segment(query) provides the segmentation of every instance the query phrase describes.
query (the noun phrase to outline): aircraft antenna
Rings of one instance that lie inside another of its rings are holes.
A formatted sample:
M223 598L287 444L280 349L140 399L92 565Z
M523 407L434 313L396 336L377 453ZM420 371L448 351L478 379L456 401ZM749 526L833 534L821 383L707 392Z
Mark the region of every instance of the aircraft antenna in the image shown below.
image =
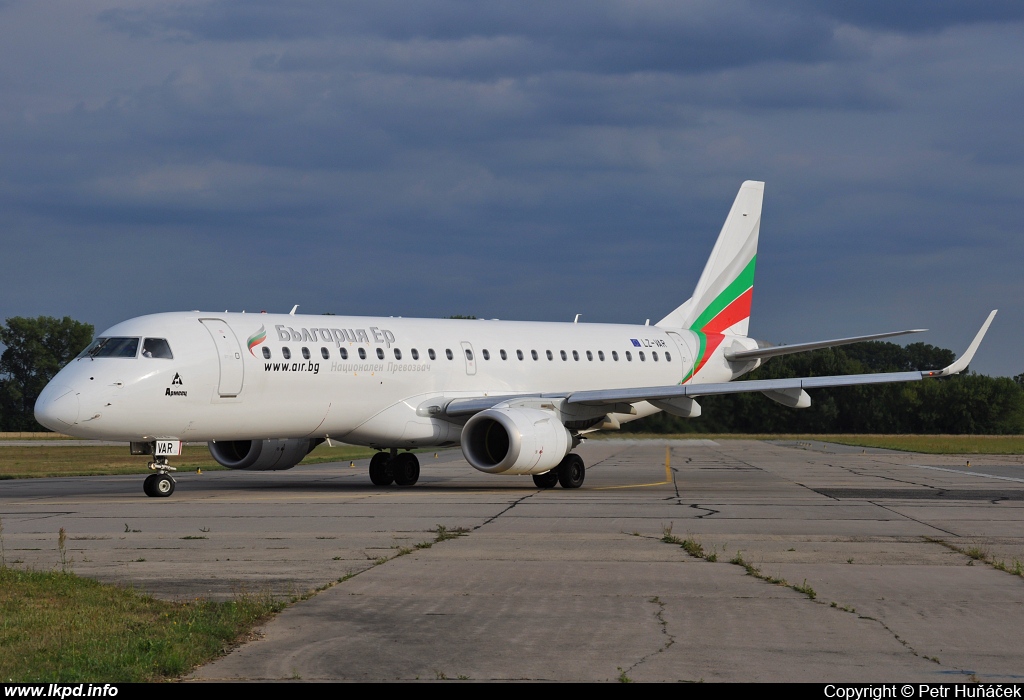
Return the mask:
M581 315L582 315L581 313L577 313L574 320L574 324L578 323L578 321Z
M297 308L298 310L299 305L297 304L293 306L293 307L289 313L289 315L295 315Z

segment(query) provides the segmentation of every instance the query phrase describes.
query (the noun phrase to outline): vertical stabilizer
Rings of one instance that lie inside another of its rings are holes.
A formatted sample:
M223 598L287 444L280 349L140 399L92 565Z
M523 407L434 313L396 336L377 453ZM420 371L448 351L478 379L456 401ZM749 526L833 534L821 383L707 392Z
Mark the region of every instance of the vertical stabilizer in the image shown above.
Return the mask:
M746 181L741 187L691 298L659 322L657 326L687 329L707 334L747 335L752 297L755 265L763 197L764 182Z

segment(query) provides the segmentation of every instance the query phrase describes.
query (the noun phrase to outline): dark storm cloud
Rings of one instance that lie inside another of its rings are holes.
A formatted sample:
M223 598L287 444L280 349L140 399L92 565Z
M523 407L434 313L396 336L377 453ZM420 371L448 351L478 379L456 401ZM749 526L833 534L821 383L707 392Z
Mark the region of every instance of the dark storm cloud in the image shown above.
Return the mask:
M799 7L809 13L826 15L842 22L866 28L912 33L919 32L938 31L952 27L983 23L1018 21L1024 18L1024 5L1013 0L933 0L923 3L916 0L833 0L827 3L814 2L814 0L799 0L791 5L795 8Z
M100 18L117 30L135 36L187 41L257 41L368 37L411 46L412 52L391 57L397 69L435 74L523 75L551 69L606 72L661 71L699 72L771 60L817 61L835 52L830 25L814 14L776 9L765 3L729 1L678 3L585 2L553 3L539 1L485 4L447 0L411 4L396 0L344 4L321 1L286 3L227 1L162 9L109 10ZM313 67L318 59L308 55L281 62L280 67ZM458 58L483 59L466 63Z
M741 180L767 180L753 330L770 341L796 341L915 325L968 332L994 304L1009 304L997 322L1015 328L1024 308L1015 269L1024 252L1018 224L1024 165L1017 115L1024 104L1020 11L1001 3L936 3L916 14L903 3L709 2L464 3L460 2L214 2L141 4L126 10L111 0L104 11L77 2L64 6L69 21L56 26L33 2L0 4L0 233L11 256L0 258L0 275L11 289L0 302L20 313L74 314L102 325L150 311L190 308L259 308L432 316L460 313L548 320L639 321L671 311L691 290ZM1007 342L999 371L1024 371Z

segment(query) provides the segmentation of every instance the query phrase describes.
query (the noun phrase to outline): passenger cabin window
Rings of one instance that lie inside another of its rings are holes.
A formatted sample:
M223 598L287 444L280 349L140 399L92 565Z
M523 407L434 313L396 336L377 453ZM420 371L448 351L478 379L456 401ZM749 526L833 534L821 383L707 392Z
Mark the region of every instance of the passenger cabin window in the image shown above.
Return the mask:
M472 361L473 359L473 351L467 348L465 350L465 355L467 360Z
M329 351L326 347L322 347L321 350L321 355L324 360L329 359L330 356Z
M271 352L269 348L267 347L263 347L262 350L263 357L266 359L270 359L271 357Z
M598 351L598 357L601 362L605 361L605 355L603 351Z
M339 351L340 353L341 359L346 360L348 359L348 352L346 348L342 347Z
M626 351L625 354L626 360L631 362L632 360L632 356L630 351Z
M287 360L291 358L290 348L286 347L282 347L282 352L283 358Z
M490 359L490 355L488 350L487 349L483 349L482 353L483 357L484 360L488 360Z
M576 350L572 351L573 358L575 361L579 361L579 354Z
M302 357L307 360L310 359L310 353L308 349L309 348L303 347L301 350Z
M101 357L135 358L138 353L139 343L139 338L110 337L112 338L99 338L95 340L78 356L79 358L88 357L96 358Z
M401 360L402 358L402 354L400 350L401 349L395 348L394 351L394 355L396 360Z
M638 353L640 361L646 361L645 353L643 351L639 351L639 353Z
M669 352L666 352L665 354L665 358L666 362L671 362L671 356Z
M359 359L364 360L366 359L366 352L364 348L360 348L359 347L358 352Z
M653 361L657 362L659 358L658 359L658 354L656 351L652 351L652 357Z
M411 351L411 356L413 360L418 360L419 358L419 354L417 349L413 348Z
M379 360L383 360L384 358L384 352L382 348L377 348L376 350L376 354Z
M612 351L612 355L613 361L619 361L619 357L617 351Z
M586 350L586 354L588 361L593 361L593 357L592 352L588 350L587 352Z
M549 361L552 360L553 360L553 354L551 350L547 350L546 352L546 356Z
M563 361L566 361L567 359L567 355L565 351L563 350L561 351L560 352L560 356Z
M538 360L538 354L536 350L531 350L531 355L533 360Z
M507 360L507 354L505 350L501 349L499 353L502 360Z
M428 355L429 359L434 360L436 359L436 355L434 350L432 349L428 349Z
M452 360L453 358L453 353L451 349L446 349L445 353L448 360Z
M524 358L523 352L521 350L517 350L516 353L518 360L522 361Z
M143 356L148 358L169 359L173 359L172 353L166 339L158 338L146 338L143 343Z

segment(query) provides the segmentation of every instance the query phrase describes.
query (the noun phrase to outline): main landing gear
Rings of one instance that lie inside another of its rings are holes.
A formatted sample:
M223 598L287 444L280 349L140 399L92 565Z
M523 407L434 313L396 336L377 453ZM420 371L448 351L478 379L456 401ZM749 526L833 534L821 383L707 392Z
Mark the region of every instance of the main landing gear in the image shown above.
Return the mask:
M569 452L557 467L545 473L533 475L533 481L538 488L547 489L554 488L556 484L561 484L562 488L571 489L579 488L583 484L585 477L585 464L580 456Z
M147 496L154 497L168 497L174 492L175 486L175 481L168 472L176 470L169 465L166 457L156 457L154 462L149 463L149 468L158 472L148 476L144 482L144 491Z
M420 467L418 459L415 455L409 452L397 453L397 449L393 449L389 452L378 452L371 458L369 466L369 474L372 483L378 486L387 486L393 483L399 486L412 486L417 482L420 474Z

